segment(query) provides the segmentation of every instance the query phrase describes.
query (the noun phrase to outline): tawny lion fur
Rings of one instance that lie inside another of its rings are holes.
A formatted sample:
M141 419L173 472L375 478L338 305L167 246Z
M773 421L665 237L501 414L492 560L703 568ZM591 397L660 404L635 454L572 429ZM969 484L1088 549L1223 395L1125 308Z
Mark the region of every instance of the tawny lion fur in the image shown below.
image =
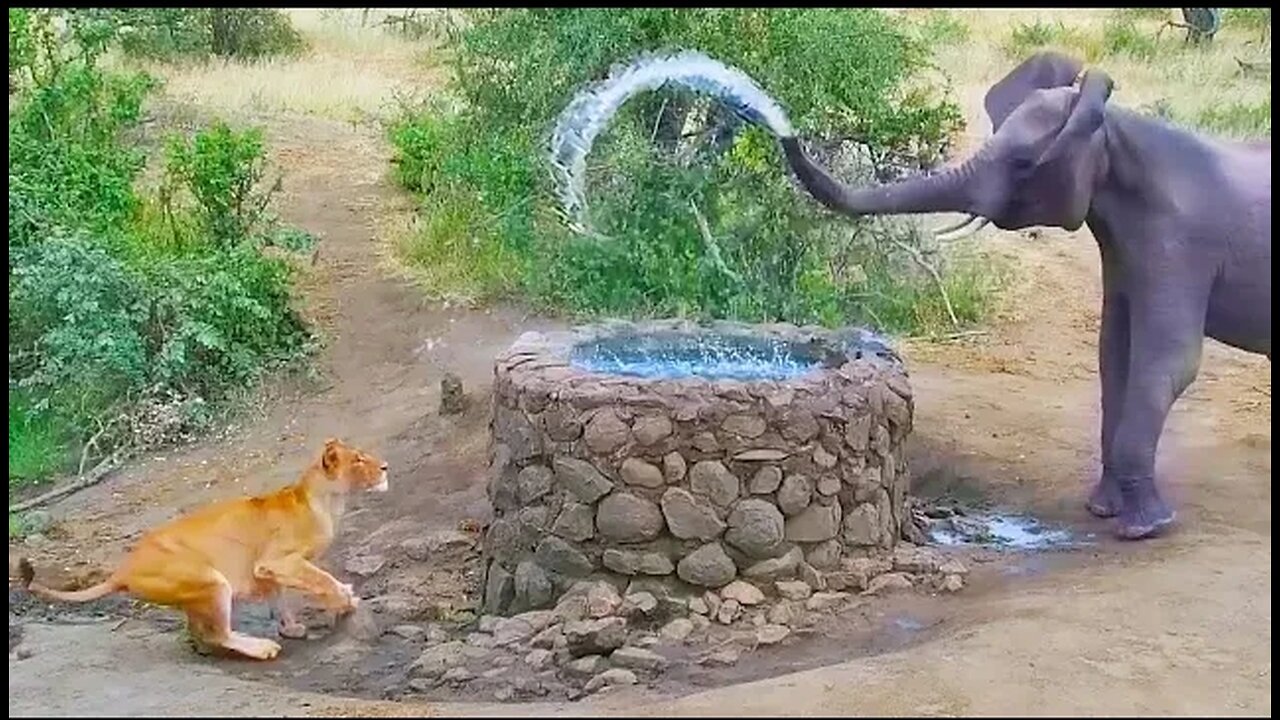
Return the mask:
M187 613L190 631L200 642L258 659L273 659L281 649L277 642L232 631L232 601L236 598L266 599L279 609L282 636L298 637L306 631L280 599L285 588L317 596L327 608L340 613L351 612L359 602L352 589L312 563L333 541L348 493L359 490L382 492L388 490L387 463L335 439L328 439L321 454L296 483L264 496L239 498L213 504L149 531L105 582L74 592L53 590L34 581L34 569L25 558L19 562L23 584L36 596L52 600L87 602L121 590L152 603L175 607Z

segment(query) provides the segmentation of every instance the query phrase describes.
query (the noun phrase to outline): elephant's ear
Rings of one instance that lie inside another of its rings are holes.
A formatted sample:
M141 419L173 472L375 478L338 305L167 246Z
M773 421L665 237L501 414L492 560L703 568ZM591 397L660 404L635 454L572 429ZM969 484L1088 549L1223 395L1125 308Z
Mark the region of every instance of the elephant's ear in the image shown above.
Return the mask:
M1057 52L1042 52L1031 56L990 88L984 99L984 107L991 120L993 133L999 128L1013 111L1033 92L1037 90L1068 86L1073 83L1083 67L1080 61Z

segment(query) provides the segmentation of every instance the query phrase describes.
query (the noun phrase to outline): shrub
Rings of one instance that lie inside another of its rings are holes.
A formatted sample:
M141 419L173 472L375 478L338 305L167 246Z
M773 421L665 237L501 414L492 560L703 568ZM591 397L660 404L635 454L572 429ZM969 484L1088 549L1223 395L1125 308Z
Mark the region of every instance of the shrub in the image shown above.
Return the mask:
M81 58L61 57L63 42L49 29L49 15L23 11L30 17L19 23L10 46L28 44L17 72L30 87L19 93L16 111L12 104L9 119L9 245L22 246L54 226L83 227L99 233L122 226L137 207L132 184L143 164L141 153L121 145L120 134L139 120L143 98L154 84L146 74L106 74L95 68L93 55ZM15 32L11 9L11 34Z
M8 419L9 432L8 437L9 479L10 487L21 486L38 481L59 470L66 464L67 442L64 428L59 427L51 413L35 409L32 403L20 393L11 392L9 396Z
M1073 54L1081 55L1086 62L1095 62L1105 55L1106 49L1100 39L1076 28L1069 27L1058 21L1048 21L1036 20L1029 23L1017 23L1003 46L1007 54L1020 60L1037 51L1047 49L1058 49Z
M119 37L122 49L130 56L159 60L204 59L211 56L250 60L280 55L293 55L306 49L306 42L293 26L288 16L279 10L259 8L131 8L127 9L99 9L78 11L88 17L106 22L123 31Z
M1154 8L1140 7L1138 8L1119 8L1114 11L1113 16L1118 19L1132 22L1141 21L1169 21L1172 17L1170 8Z
M969 39L970 35L970 28L964 21L956 17L951 11L940 9L929 9L919 23L919 31L926 42L937 45L959 44Z
M1207 131L1240 138L1254 138L1269 137L1271 132L1271 107L1269 98L1256 102L1237 102L1205 107L1195 117L1194 126Z
M299 233L280 229L267 212L272 188L263 186L263 145L256 131L238 132L219 124L171 144L160 194L142 194L134 187L143 157L122 138L137 123L142 100L153 84L144 76L103 71L96 59L111 37L102 35L103 22L73 15L68 35L53 32L52 11L26 11L27 17L11 18L11 42L19 34L16 74L28 81L10 99L9 156L9 337L10 485L28 483L65 468L69 458L90 449L97 457L123 444L141 445L172 440L208 418L208 404L253 381L266 370L301 354L307 333L289 305L289 263L259 252L263 244L303 246Z
M1225 11L1223 25L1229 27L1234 26L1254 30L1269 29L1271 22L1271 8L1227 8Z
M1138 28L1133 21L1120 17L1113 17L1104 24L1102 43L1105 55L1125 55L1138 60L1150 60L1156 56L1157 44L1154 36Z
M221 246L228 247L244 239L259 237L267 208L275 188L263 189L259 187L265 176L262 132L252 128L238 133L222 122L217 122L190 140L176 136L169 143L167 171L170 181L177 183L193 197L196 203L196 213L205 236Z
M837 239L857 228L902 234L901 228L876 221L849 222L817 208L793 187L775 142L765 131L740 125L712 103L686 92L664 89L629 102L595 143L589 189L593 226L610 240L575 237L565 227L549 185L545 141L555 117L584 82L603 76L612 64L643 51L693 47L742 69L778 97L804 135L855 139L883 155L938 157L961 122L956 106L912 85L928 67L927 48L882 12L858 9L682 10L628 9L471 10L448 40L454 77L449 102L404 106L389 128L397 177L404 186L423 195L423 216L417 233L398 242L399 253L439 293L482 297L521 292L550 308L580 313L691 315L833 323L865 317L866 295L854 294L838 275L845 262ZM922 284L910 264L897 263L893 276L898 284Z

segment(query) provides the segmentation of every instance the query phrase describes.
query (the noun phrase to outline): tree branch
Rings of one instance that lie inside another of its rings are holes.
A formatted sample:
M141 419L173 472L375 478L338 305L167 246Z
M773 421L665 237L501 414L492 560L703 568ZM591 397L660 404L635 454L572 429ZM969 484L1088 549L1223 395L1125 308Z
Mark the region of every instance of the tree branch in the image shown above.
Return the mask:
M935 268L925 260L918 250L895 238L886 237L891 243L906 253L923 269L931 276L937 287L952 325L958 327L960 323L955 313L941 276Z
M105 458L86 475L62 487L51 490L36 497L9 506L9 513L21 512L61 498L97 484L104 479L120 465L125 453L123 449L118 450Z

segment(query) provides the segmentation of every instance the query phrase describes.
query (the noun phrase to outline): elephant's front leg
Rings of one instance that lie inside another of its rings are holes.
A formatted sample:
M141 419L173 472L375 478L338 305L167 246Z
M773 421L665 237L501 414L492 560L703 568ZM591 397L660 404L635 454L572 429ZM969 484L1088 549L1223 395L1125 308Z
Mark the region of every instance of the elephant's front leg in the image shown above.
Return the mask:
M1129 367L1129 315L1128 300L1115 286L1116 270L1108 266L1104 256L1104 291L1099 344L1099 372L1101 384L1101 407L1102 411L1101 444L1102 473L1086 503L1087 510L1098 517L1105 518L1115 517L1121 510L1122 498L1114 470L1108 466L1108 459L1112 457L1112 449L1116 428L1120 420Z
M1121 504L1116 534L1125 539L1139 539L1155 535L1173 523L1175 514L1164 501L1157 488L1154 475L1157 447L1171 406L1196 376L1202 350L1205 303L1192 287L1174 287L1165 292L1148 293L1140 299L1129 296L1129 348L1128 369L1119 419L1112 438L1109 456L1104 458L1105 473L1113 477L1119 488Z

